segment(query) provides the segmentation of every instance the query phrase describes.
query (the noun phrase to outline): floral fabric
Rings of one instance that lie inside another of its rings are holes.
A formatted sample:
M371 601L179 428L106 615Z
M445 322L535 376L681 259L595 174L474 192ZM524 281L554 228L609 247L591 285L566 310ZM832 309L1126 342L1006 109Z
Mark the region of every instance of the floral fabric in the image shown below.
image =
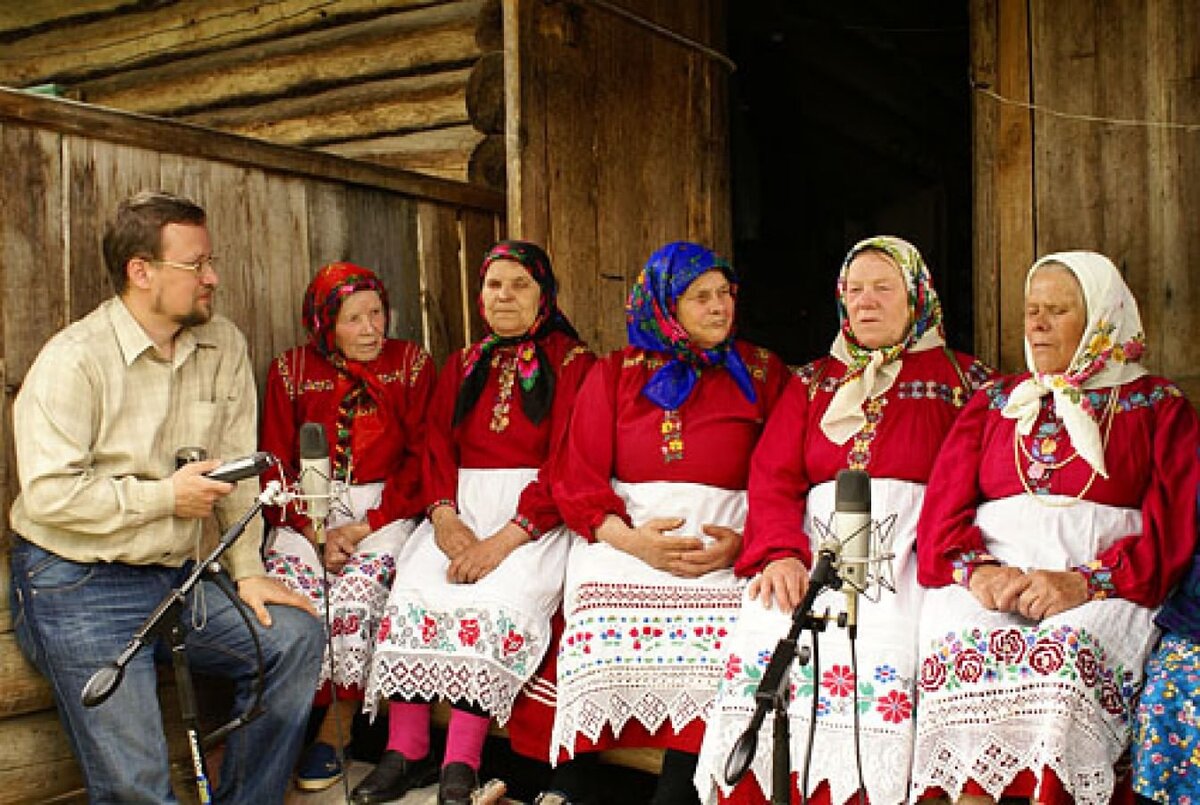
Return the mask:
M515 696L537 668L551 640L549 621L560 599L569 540L558 528L517 548L489 574L472 584L453 584L445 578L450 561L437 546L429 520L415 532L397 559L399 570L380 620L364 710L373 713L380 700L394 695L429 700L441 698L478 705L502 723L507 722ZM457 497L464 522L478 535L493 534L506 523L523 489L538 473L533 469L464 469L460 471Z
M870 802L897 803L906 799L913 747L918 655L916 625L925 591L916 581L915 528L925 486L888 478L874 478L870 484L874 518L889 522L895 591L882 591L879 604L865 598L860 603L856 648L858 676L845 630L833 624L818 635L818 652L807 664L796 663L791 667L788 711L793 769L800 769L810 752L809 735L814 696L817 709L815 736L811 745L807 796L827 786L832 803L852 801L859 785L856 763L846 761L860 751L866 792ZM724 780L724 763L758 706L754 695L777 644L791 626L791 615L744 597L736 630L728 640L722 677L697 768L696 783L703 802L714 803L721 794L736 802L744 801L745 784L731 789ZM833 518L836 483L832 481L813 486L807 498L804 527L816 545ZM757 753L749 769L762 791L771 791L773 715L768 715L760 731ZM846 597L841 591L825 590L818 595L812 611L836 616L845 611ZM811 648L812 636L805 631L797 644ZM856 728L862 737L856 750L854 738Z
M596 743L607 728L619 739L627 724L637 722L651 735L668 726L676 736L695 721L707 719L722 671L725 642L737 618L744 584L725 569L694 578L675 577L603 542L589 543L577 537L571 550L563 600L564 628L557 658L557 701L551 746L554 759L563 751L574 756L577 746ZM687 520L677 533L699 534L700 524L711 523L741 530L745 515L745 493L681 482L614 483L613 490L625 500L632 523L639 524L668 511Z
M755 402L756 396L749 370L735 348L732 328L726 341L710 349L702 349L691 343L687 332L675 317L677 302L694 280L710 270L722 270L730 284L731 291L736 294L737 278L730 264L706 248L693 243L675 242L662 247L653 254L639 275L630 293L626 306L627 332L630 345L669 355L667 363L654 373L643 389L644 396L664 410L677 410L690 395L696 384L699 369L712 366L725 366L748 401Z
M1029 342L1025 342L1026 363L1032 375L1013 390L1002 415L1016 420L1019 434L1029 436L1038 417L1041 397L1052 394L1055 408L1080 456L1103 477L1108 477L1099 422L1102 413L1086 390L1119 386L1147 373L1138 361L1145 351L1145 337L1136 301L1117 269L1107 257L1093 252L1061 252L1047 255L1034 263L1026 277L1026 294L1036 271L1049 264L1061 265L1070 270L1081 286L1087 310L1087 320L1082 338L1066 371L1060 374L1046 374L1037 372Z
M466 350L463 365L463 381L456 404L453 422L458 424L476 403L485 385L492 362L491 355L500 347L515 347L517 380L519 385L523 410L533 423L538 424L549 412L553 399L555 376L538 341L553 331L562 331L578 341L578 334L557 305L557 282L548 256L538 245L524 241L506 240L496 244L485 256L480 269L481 280L485 277L490 266L500 260L515 261L524 267L541 288L538 312L528 332L515 337L503 337L491 332ZM482 294L477 303L482 317L484 313Z
M1166 635L1146 666L1146 684L1139 699L1137 731L1134 742L1134 789L1140 795L1168 805L1194 805L1200 802L1200 644L1185 637Z
M379 294L385 314L384 329L386 335L388 303L387 293L382 283L371 270L348 262L335 262L322 267L310 282L303 301L302 320L312 346L341 373L355 381L339 403L332 440L331 470L334 477L349 482L354 460L352 449L353 422L357 412L373 396L378 404L387 398L378 379L363 364L348 360L336 349L335 332L337 317L344 300L354 293L370 290Z
M951 799L959 797L969 780L997 799L1023 770L1052 770L1068 794L1082 805L1107 805L1115 784L1114 765L1128 746L1132 732L1134 696L1142 684L1144 664L1157 638L1152 609L1118 598L1099 598L1033 624L1019 615L985 609L967 589L956 585L927 590L921 618L916 741L912 790L942 789ZM1020 567L1073 567L1084 563L1127 535L1142 531L1142 511L1081 500L1070 508L1048 507L1022 493L978 506L975 522L988 536L988 552L1004 563Z
M396 569L395 557L415 526L415 520L397 520L363 538L341 572L329 575L327 589L325 573L316 549L303 535L285 526L273 531L265 558L267 573L310 600L323 624L328 622L334 652L327 647L320 678L322 684L332 680L338 688L360 698L366 685L379 622ZM377 505L383 483L354 486L349 491L349 511L335 508L330 517L330 527L339 527Z
M841 329L830 350L832 356L847 366L847 371L820 423L822 431L834 444L844 444L862 430L869 420L868 403L888 391L899 374L905 353L922 351L943 345L942 309L928 269L918 250L906 241L892 236L879 236L861 240L847 254L838 278L837 303ZM907 289L911 326L903 339L894 345L873 349L863 346L853 334L845 302L847 279L851 263L866 250L885 253L900 271Z

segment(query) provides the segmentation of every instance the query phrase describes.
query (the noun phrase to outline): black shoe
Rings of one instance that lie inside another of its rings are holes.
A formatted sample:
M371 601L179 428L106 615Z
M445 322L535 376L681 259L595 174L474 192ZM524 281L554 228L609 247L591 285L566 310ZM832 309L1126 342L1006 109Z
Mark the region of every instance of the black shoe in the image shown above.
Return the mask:
M401 798L409 790L431 784L438 778L437 766L431 753L418 761L410 761L400 752L393 750L386 750L374 770L355 787L351 793L351 799L354 805L369 805L387 802Z
M441 771L438 798L438 805L471 805L471 796L478 784L476 773L468 764L461 762L453 762L444 766Z

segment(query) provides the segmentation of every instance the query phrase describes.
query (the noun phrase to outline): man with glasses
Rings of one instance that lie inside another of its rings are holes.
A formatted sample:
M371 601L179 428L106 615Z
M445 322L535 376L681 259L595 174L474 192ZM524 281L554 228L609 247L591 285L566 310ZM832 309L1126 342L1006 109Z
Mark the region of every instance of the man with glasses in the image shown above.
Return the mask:
M203 541L203 521L212 514L223 531L253 507L256 484L229 485L203 476L221 462L253 452L256 444L257 398L245 338L230 321L212 312L218 279L204 210L188 200L160 192L142 192L122 202L104 237L104 256L116 295L48 341L27 375L14 405L14 431L21 490L11 509L14 623L23 651L52 682L61 719L83 770L92 803L172 802L167 749L157 701L153 651L141 651L127 664L123 680L109 699L94 708L83 707L80 694L91 675L114 660L161 601L189 575L191 563L212 551ZM264 659L264 714L228 736L215 802L281 803L301 742L321 659L322 631L308 601L266 576L260 555L263 527L256 517L222 559L252 617L246 619L209 578L199 583L182 608L188 659L193 670L230 677L236 682L235 711L242 712L253 699L258 665L255 642L261 645ZM176 450L198 448L212 459L175 466Z

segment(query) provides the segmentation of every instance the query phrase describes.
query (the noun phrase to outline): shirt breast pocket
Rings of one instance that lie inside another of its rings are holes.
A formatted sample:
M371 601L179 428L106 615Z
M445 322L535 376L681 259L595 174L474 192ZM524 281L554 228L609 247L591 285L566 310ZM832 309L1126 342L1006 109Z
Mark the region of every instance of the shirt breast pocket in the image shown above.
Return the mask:
M183 425L184 432L183 436L186 446L202 446L208 451L209 457L216 458L222 441L222 435L225 425L227 403L223 401L196 401L189 404Z

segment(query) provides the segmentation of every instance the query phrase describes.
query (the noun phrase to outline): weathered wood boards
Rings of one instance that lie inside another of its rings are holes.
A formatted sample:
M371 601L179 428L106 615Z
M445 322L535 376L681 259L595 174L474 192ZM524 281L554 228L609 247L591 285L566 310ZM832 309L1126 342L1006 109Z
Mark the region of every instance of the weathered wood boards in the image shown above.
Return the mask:
M1107 254L1121 269L1138 300L1148 339L1147 366L1179 382L1195 404L1200 396L1200 227L1196 226L1200 200L1200 7L1189 0L1119 0L1107 3L978 0L972 4L973 82L1011 101L1007 104L978 90L974 101L976 186L976 350L1009 371L1022 369L1022 298L1024 274L1036 256L1066 249L1091 249Z
M344 258L379 271L389 291L392 334L427 343L438 359L482 333L473 306L477 268L486 249L503 233L503 198L497 193L393 170L71 103L0 90L0 323L0 364L5 390L0 428L0 509L6 514L16 487L10 428L12 402L28 369L46 339L112 293L99 253L103 227L120 199L139 189L160 187L192 197L206 207L219 263L218 309L246 332L260 385L273 355L303 340L300 312L303 291L317 266ZM54 711L49 689L16 647L8 606L7 536L0 541L0 681L0 802L44 802L80 789L82 783ZM177 706L169 701L163 709L176 756L180 754Z
M86 4L38 3L36 13L11 11L0 17L0 85L19 87L52 83L70 98L106 107L165 117L282 144L322 147L379 163L458 180L467 179L470 156L484 137L471 131L466 100L468 77L484 49L497 49L499 4L476 0L357 0L314 4L308 0L281 0L265 4L233 0L170 0L153 4L98 1Z

